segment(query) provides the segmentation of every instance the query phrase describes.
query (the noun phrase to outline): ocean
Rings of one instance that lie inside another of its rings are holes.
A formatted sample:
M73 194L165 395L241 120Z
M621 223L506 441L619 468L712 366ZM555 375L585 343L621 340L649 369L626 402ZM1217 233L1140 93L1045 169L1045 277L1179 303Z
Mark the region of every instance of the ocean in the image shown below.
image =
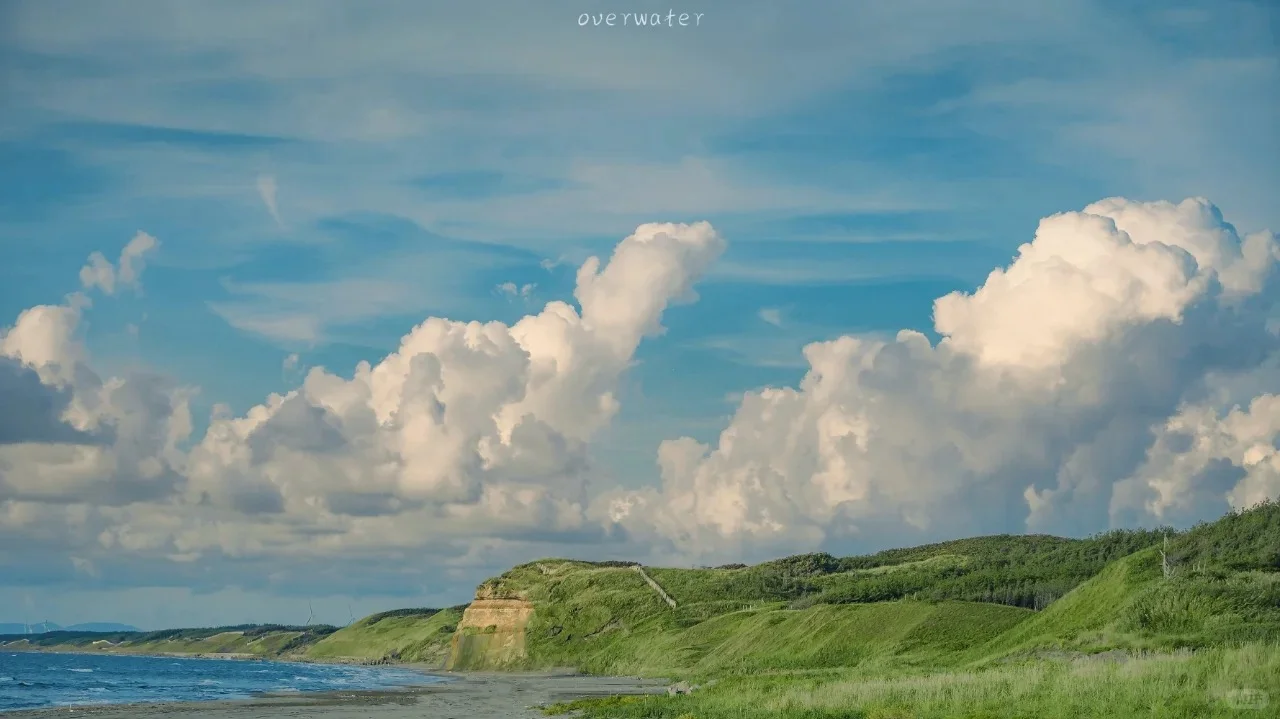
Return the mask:
M223 700L248 698L257 693L381 689L433 683L444 679L393 667L375 667L248 660L205 659L86 654L20 653L0 652L0 712L18 709L141 702Z

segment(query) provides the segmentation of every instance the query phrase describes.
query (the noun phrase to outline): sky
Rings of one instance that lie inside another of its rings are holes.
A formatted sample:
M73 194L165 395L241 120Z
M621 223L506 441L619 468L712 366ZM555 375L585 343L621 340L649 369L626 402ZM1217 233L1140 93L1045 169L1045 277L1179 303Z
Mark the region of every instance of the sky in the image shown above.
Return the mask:
M1079 537L1118 527L1186 526L1280 494L1280 134L1280 12L1270 1L740 0L658 5L630 0L437 2L0 0L0 621L126 622L143 628L315 620L334 624L387 608L462 604L482 579L536 558L628 559L677 567L755 560L814 550L850 554L980 534L1039 532Z

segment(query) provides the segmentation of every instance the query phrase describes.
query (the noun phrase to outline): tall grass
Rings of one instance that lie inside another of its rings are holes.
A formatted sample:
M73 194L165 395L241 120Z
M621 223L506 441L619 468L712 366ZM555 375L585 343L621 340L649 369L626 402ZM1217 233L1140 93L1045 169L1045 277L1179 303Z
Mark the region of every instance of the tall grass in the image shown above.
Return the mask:
M730 677L687 697L640 697L608 701L587 700L550 707L549 714L579 709L586 718L787 719L1078 719L1093 717L1184 719L1261 718L1280 714L1280 644L1250 644L1241 646L1158 654L1048 659L976 669L907 674L903 676L865 676L856 670L835 674L777 674L753 677Z

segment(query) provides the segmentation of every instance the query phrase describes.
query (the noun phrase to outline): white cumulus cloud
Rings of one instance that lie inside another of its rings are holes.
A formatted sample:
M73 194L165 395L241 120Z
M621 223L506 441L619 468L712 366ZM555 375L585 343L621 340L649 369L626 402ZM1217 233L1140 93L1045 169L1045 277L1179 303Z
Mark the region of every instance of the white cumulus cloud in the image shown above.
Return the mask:
M141 501L161 500L173 494L182 482L183 451L178 447L192 432L188 404L190 392L155 374L139 373L103 378L91 367L88 354L80 338L80 324L88 299L73 293L64 304L35 306L22 312L12 327L0 329L0 365L17 369L15 381L0 383L0 405L7 412L40 409L41 423L63 430L33 437L30 430L17 440L0 446L0 531L42 514L39 504L121 506ZM138 290L144 255L159 243L141 231L126 245L116 266L105 261L99 252L91 256L86 287L96 287L108 294L125 285ZM34 374L48 392L42 397L33 396L31 382L22 380ZM78 515L83 525L91 513L86 509Z
M1112 199L1045 219L1009 267L995 270L975 292L951 294L935 302L936 344L918 332L902 331L892 340L847 336L805 347L809 370L796 388L772 388L748 393L713 447L685 438L663 442L659 452L662 488L608 493L595 501L594 516L623 528L634 539L666 542L681 553L733 555L749 548L810 547L851 537L882 546L916 538L1027 530L1078 534L1120 525L1192 521L1277 493L1275 442L1280 435L1280 403L1257 387L1280 388L1275 360L1280 341L1270 320L1277 310L1277 238L1267 231L1243 237L1205 200L1141 203Z
M661 331L660 316L671 302L692 298L692 284L720 253L724 243L710 225L645 224L618 245L607 264L592 257L579 269L576 296L581 310L559 300L511 325L429 318L406 334L397 350L375 364L361 363L348 378L314 367L296 392L273 396L241 416L215 416L205 436L186 456L183 503L191 514L186 522L160 513L136 513L104 535L114 547L136 542L140 548L189 558L203 552L249 555L278 551L356 551L359 547L416 546L433 538L581 531L587 496L588 442L618 411L615 388L643 336Z

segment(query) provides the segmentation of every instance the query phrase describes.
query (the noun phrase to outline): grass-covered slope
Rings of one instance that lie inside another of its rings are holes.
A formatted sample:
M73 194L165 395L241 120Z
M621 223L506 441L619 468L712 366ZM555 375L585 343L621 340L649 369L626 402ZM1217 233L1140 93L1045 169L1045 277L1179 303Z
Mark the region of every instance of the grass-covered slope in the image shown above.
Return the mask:
M0 635L0 647L13 651L86 652L158 655L204 656L227 656L251 658L355 662L420 663L442 666L447 655L451 637L462 611L461 607L441 610L431 609L398 610L372 615L341 629L330 626L293 627L273 625L255 625L194 629L177 629L149 632L53 632L36 635Z
M523 657L495 656L472 650L455 657L454 668L477 669L575 667L592 672L707 675L719 672L848 667L871 661L910 666L989 642L1101 571L1111 562L1161 541L1160 532L1112 532L1085 540L1028 535L987 537L847 558L818 554L799 555L752 566L693 569L645 568L645 572L677 602L674 610L627 562L598 563L548 559L519 566L481 585L476 598L524 600L533 610L525 630Z
M690 696L582 701L556 709L580 709L589 717L877 719L1143 717L1270 717L1280 699L1280 504L1267 503L1157 542L1156 536L1108 535L1079 544L1050 538L986 538L836 561L816 554L735 570L649 570L681 604L677 612L638 611L636 603L618 613L626 575L607 576L602 569L573 569L560 582L517 572L511 578L539 607L530 626L531 660L552 656L561 664L580 657L582 667L633 670L716 682ZM999 586L1034 577L1043 582L1070 580L1093 562L1136 546L1137 550L1114 559L1037 612L1006 606ZM613 623L616 639L599 634L555 647L551 637L535 639L532 630L543 612L569 627ZM895 574L913 578L894 588L904 599L864 603L866 582ZM960 587L975 590L974 575L988 577L991 600L978 603L932 599ZM558 594L558 587L570 588L569 575L579 575L575 589L587 592L595 609ZM752 605L748 599L767 591L789 593L792 599ZM1048 562L1049 557L1077 557L1078 563L1057 571ZM772 587L760 577L780 566L791 566ZM1023 556L1029 567L1003 561L1004 556ZM921 586L920 579L931 572L941 581Z
M307 647L303 655L308 659L404 662L422 663L443 666L450 646L450 641L462 613L462 607L441 610L431 609L401 610L372 615L334 632Z
M1198 526L1172 539L1166 547L1151 547L1110 564L1102 572L986 649L1014 650L1047 647L1092 651L1120 648L1161 650L1183 648L1200 648L1246 642L1280 640L1280 504L1268 503L1247 512L1233 513L1216 522Z
M468 663L454 663L458 669L522 669L573 667L593 673L706 676L721 673L846 667L879 658L913 664L989 640L1033 614L1029 610L992 604L912 601L870 604L821 605L802 610L789 610L784 602L758 600L745 593L737 598L681 602L676 591L678 606L672 610L633 570L576 563L546 561L534 576L525 566L503 576L498 593L530 601L534 612L526 630L524 658L520 660L494 663L473 655ZM704 577L735 570L700 570Z
M213 628L176 629L147 632L81 632L59 631L33 635L0 635L0 646L7 650L92 652L167 655L225 655L270 658L302 653L309 646L335 631L336 627L321 625L298 627L275 625L242 625Z

